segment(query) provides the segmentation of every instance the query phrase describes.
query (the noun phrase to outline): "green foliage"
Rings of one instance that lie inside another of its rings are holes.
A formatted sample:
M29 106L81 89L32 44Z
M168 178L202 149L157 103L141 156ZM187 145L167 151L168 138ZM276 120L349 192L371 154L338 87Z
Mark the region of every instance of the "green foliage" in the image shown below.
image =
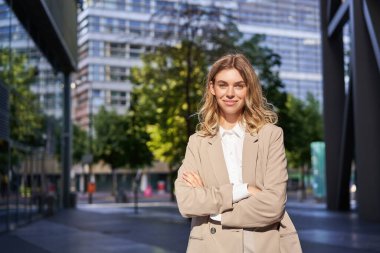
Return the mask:
M44 117L36 95L31 92L30 87L35 77L36 69L34 68L26 67L27 59L25 55L17 54L13 52L10 55L10 51L5 49L0 49L0 78L9 89L10 93L11 132L10 133L12 140L31 146L37 146L42 145L42 138L44 122ZM9 62L13 63L10 66Z
M81 127L73 123L72 128L72 158L74 163L80 163L84 155L88 153L88 136L87 132L80 128ZM58 161L61 161L62 143L62 120L48 117L47 120L52 132L52 136L48 137L53 139L52 143L55 143L54 154Z
M73 123L72 128L73 135L72 146L72 158L74 163L80 163L83 157L87 152L88 150L88 136L87 132L82 129L77 125Z
M191 42L183 41L174 47L166 46L160 46L154 53L148 54L143 56L143 67L132 69L132 81L138 85L134 90L134 94L136 98L135 108L139 115L147 124L147 130L151 138L147 145L157 159L168 163L172 165L179 163L183 155L189 135L195 132L195 127L197 123L197 117L195 114L202 96L204 78L207 71L206 57L202 48Z
M321 141L323 138L323 123L319 102L309 93L305 102L289 94L287 97L286 108L286 119L285 123L286 127L285 138L285 143L289 167L296 168L306 165L310 166L310 143L314 141Z
M96 134L92 149L94 154L95 160L103 160L114 168L122 167L127 165L132 168L138 168L144 165L151 164L152 156L146 145L149 137L144 128L143 130L132 110L130 113L123 115L119 115L114 111L107 111L102 107L99 112L95 117L94 122L94 127Z
M10 137L14 143L19 143L16 145L24 147L42 146L44 142L43 136L45 123L43 114L36 95L31 92L30 87L33 82L35 76L36 70L35 68L27 66L27 60L26 56L22 54L18 54L7 49L0 49L0 78L9 91L10 115ZM5 171L6 165L8 161L8 151L5 142L1 142L2 150L0 154L0 170ZM11 150L11 156L12 164L15 165L20 162L23 152L16 148Z

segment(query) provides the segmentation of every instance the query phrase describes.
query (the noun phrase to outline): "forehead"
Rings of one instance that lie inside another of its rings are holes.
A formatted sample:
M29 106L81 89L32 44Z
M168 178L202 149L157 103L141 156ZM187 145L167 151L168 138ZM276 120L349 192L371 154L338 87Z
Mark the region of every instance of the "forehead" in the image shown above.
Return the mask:
M244 81L244 80L239 71L234 68L230 68L232 69L224 69L218 72L215 76L215 82L220 81L235 82Z

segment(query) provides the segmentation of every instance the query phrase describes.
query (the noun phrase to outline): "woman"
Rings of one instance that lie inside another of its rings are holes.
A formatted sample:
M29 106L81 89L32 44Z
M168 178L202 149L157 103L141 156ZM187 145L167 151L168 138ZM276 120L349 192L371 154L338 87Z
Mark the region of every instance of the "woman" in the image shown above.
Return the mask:
M192 217L191 229L187 252L250 252L260 253L293 252L302 252L295 228L285 210L286 196L287 171L282 129L274 125L277 121L277 116L263 96L259 81L249 61L241 54L223 56L213 64L208 74L206 89L199 115L200 121L197 132L190 137L185 156L175 184L177 201L180 213L185 217Z

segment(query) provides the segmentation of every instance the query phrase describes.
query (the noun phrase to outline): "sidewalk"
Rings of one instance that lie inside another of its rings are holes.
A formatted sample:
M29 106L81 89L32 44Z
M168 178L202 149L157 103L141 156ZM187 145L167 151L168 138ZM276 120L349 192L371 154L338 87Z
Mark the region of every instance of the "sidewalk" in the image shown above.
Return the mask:
M155 193L150 196L144 196L144 194L140 192L138 195L138 201L141 202L166 202L170 201L170 197L171 197L170 193L165 192L161 193ZM97 192L93 194L93 203L115 203L115 196L112 196L110 192ZM78 204L87 204L88 202L88 194L86 193L77 193L77 198ZM130 203L134 201L134 194L131 192L127 192L126 195Z
M119 204L102 203L96 204L79 204L76 210L65 210L52 217L35 222L27 226L7 234L0 235L1 252L10 253L17 252L44 253L89 252L93 253L142 252L146 253L155 252L185 252L189 230L189 221L180 216L174 203L166 202L164 198L156 198L161 201L140 203L139 214L134 213L133 203ZM287 209L298 229L303 248L305 253L323 252L328 253L369 253L380 252L380 223L375 224L360 220L355 212L341 213L326 211L324 205L316 203L310 200L301 203L289 198Z

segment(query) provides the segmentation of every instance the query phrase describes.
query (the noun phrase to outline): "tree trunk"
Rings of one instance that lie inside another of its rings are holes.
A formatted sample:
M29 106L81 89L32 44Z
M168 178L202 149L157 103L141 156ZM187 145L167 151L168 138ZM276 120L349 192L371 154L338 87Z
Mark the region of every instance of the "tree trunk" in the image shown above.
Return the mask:
M118 185L117 184L117 175L115 171L116 170L112 170L112 194L111 192L112 196L116 196L117 189Z
M185 91L187 108L185 117L186 123L187 137L188 135L188 139L192 133L191 125L191 121L190 117L191 113L191 100L190 96L191 82L192 82L191 78L192 68L193 68L192 64L192 51L193 43L189 40L187 43L187 74L185 84Z

